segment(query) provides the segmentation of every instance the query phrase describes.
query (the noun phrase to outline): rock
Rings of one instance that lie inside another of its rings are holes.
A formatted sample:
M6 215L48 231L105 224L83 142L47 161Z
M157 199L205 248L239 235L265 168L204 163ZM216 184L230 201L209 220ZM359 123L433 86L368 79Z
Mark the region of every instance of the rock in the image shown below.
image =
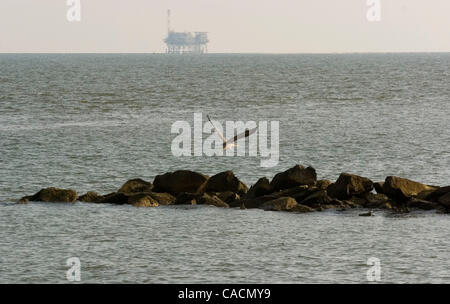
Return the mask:
M370 212L364 213L359 214L359 216L368 216L369 217L374 215L372 210L368 211Z
M372 193L368 193L364 196L366 203L365 201L364 207L371 208L384 208L386 203L389 203L390 201L388 197L386 195L378 193L376 194Z
M424 200L416 198L410 198L408 202L407 203L407 207L410 208L415 208L425 210L432 210L437 208L438 204L433 202L431 202Z
M149 195L145 193L139 193L137 194L133 194L128 197L128 204L129 204L136 207L156 207L160 204Z
M367 178L351 174L345 173L341 173L339 177L336 182L330 185L327 189L328 195L331 197L339 199L348 199L354 195L358 195L363 194L369 192L373 190L373 184L371 180Z
M306 168L300 165L297 165L283 172L276 174L272 180L270 184L274 190L281 190L295 187L301 185L313 185L316 183L317 177L315 169L311 167Z
M242 198L229 204L231 208L232 207L240 207L240 206L244 205L247 209L258 208L264 203L268 201L276 199L277 197L273 195L265 195L267 196L263 196L255 198Z
M206 194L204 194L196 199L197 204L208 205L212 205L212 206L228 208L229 206L229 205L217 197L218 196L212 195L212 196L205 193Z
M299 202L304 199L304 198L317 191L318 189L317 187L313 186L301 185L303 186L298 186L280 191L278 192L271 193L270 195L276 197L276 198L285 196L287 197L291 197L295 199Z
M26 197L24 197L20 199L17 201L17 204L27 204L29 203L29 199Z
M200 188L208 179L208 177L200 173L195 172L187 170L178 170L180 171L171 172L156 176L153 183L154 186L153 191L156 192L166 192L171 194L176 195L183 192L188 192L193 193L197 192Z
M373 186L375 190L378 194L384 194L383 188L384 182L377 182L373 183Z
M212 194L215 195L220 199L226 203L228 204L240 199L240 197L238 194L231 191L228 191L224 192L220 192Z
M247 193L248 189L246 185L237 178L232 171L226 171L217 174L209 178L206 183L204 188L204 192L223 192L230 191L236 193L240 195Z
M438 199L438 202L446 207L450 207L450 192L449 192L445 194Z
M311 212L316 211L310 207L303 205L298 204L298 205L292 208L288 210L292 212L303 213Z
M378 207L381 209L393 209L392 204L389 202L387 202L385 203Z
M188 204L192 204L192 201L196 201L201 195L197 193L191 193L183 192L179 194L178 194L174 203L176 205Z
M296 200L290 197L281 197L274 200L267 201L259 207L267 211L287 211L297 206L298 206L298 204Z
M78 201L82 202L95 203L99 201L104 197L96 192L90 191L78 197Z
M119 192L114 192L103 196L103 198L98 201L97 202L97 203L106 204L120 204L118 205L127 204L128 202L128 197L126 194Z
M266 177L262 177L253 185L247 193L245 197L248 198L253 198L269 194L273 192L273 189L269 181Z
M417 196L420 192L428 190L433 190L435 188L413 181L403 178L392 176L388 176L385 181L383 188L383 192L389 197L398 200L402 202L406 202L409 198Z
M329 187L328 186L332 184L333 183L329 180L318 180L315 185L318 189L325 190Z
M405 206L402 204L400 205L396 205L391 207L393 208L391 210L397 213L410 213L411 211L411 209L409 207Z
M347 200L347 201L352 203L352 206L361 207L369 207L369 203L367 199L363 196L352 196L352 197Z
M304 186L299 186L281 191L272 193L267 195L260 196L255 198L247 198L246 196L234 202L230 203L230 207L239 207L242 203L248 208L258 208L264 203L268 201L276 199L282 197L289 197L293 198L298 202L302 201L306 197L311 194L317 191L317 187L310 187L303 185Z
M62 189L52 187L46 188L41 190L35 194L31 196L24 197L22 200L27 199L30 201L54 202L67 202L72 203L76 201L77 195L76 191L69 189Z
M157 201L159 205L171 205L175 203L176 199L176 197L168 193L150 192L149 192L145 194L147 194L153 199Z
M445 186L447 187L440 187L436 189L424 191L420 192L418 196L419 198L424 199L429 201L438 202L440 197L448 193L450 193L450 186Z
M301 205L305 205L307 206L327 204L330 203L331 199L327 194L327 190L319 190L304 198L300 203Z
M138 178L137 179L133 179L128 181L122 185L118 192L121 192L126 194L137 193L148 192L152 191L153 187L151 183Z

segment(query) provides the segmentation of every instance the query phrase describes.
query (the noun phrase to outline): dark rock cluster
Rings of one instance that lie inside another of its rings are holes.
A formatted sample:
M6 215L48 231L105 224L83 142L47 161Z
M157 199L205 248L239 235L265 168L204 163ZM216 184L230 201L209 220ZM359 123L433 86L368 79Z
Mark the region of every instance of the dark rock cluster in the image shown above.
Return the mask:
M23 197L18 203L25 203L32 201L73 203L77 201L89 203L122 205L127 204L139 207L154 207L162 205L210 205L218 207L234 207L242 209L255 208L273 211L284 211L304 213L334 208L340 210L352 208L389 209L396 212L408 212L413 209L432 210L437 210L444 213L450 213L450 186L442 187L427 185L404 178L389 175L383 182L373 182L368 178L342 172L335 182L326 180L317 180L317 175L314 168L297 165L287 170L276 174L271 181L265 177L260 178L250 189L230 171L222 172L210 177L193 171L183 170L157 175L152 183L141 179L133 179L128 181L115 192L103 195L93 192L88 192L78 197L76 191L69 189L45 188L33 195Z

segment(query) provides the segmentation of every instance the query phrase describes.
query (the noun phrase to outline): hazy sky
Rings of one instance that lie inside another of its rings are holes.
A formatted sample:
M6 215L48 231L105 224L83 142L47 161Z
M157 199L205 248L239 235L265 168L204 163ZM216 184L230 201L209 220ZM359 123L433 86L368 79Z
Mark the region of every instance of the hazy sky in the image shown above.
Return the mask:
M332 52L426 51L450 51L450 0L381 0L381 22L369 22L366 17L369 7L365 0L168 0L164 1L150 0L81 0L81 22L68 22L66 17L69 7L65 0L0 0L0 52L165 52L163 40L167 32L166 23L166 11L170 8L172 12L172 28L178 31L208 31L210 39L209 52L303 53Z

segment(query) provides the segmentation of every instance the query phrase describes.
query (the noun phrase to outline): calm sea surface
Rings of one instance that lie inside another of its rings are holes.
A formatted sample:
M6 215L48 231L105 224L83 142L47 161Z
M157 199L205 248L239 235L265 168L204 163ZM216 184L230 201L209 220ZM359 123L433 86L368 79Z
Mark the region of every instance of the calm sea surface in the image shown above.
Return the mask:
M342 212L330 211L311 214L294 214L197 206L145 208L77 203L73 205L33 203L15 206L14 200L48 186L76 189L80 193L90 190L105 193L117 190L126 180L137 177L152 181L155 175L179 169L191 169L210 175L231 169L249 186L262 176L270 177L298 163L315 167L320 178L335 180L341 172L355 173L379 181L392 174L439 186L450 185L450 54L272 55L218 55L190 56L146 55L18 55L0 54L0 282L66 282L66 259L80 257L82 282L203 283L343 283L366 282L367 261L371 256L381 259L381 282L419 282L450 283L450 216L427 211L398 216L378 211L373 218L358 217L359 210ZM261 169L259 157L174 157L171 152L171 125L182 119L193 125L194 113L208 114L222 123L229 120L280 121L280 156L278 166Z

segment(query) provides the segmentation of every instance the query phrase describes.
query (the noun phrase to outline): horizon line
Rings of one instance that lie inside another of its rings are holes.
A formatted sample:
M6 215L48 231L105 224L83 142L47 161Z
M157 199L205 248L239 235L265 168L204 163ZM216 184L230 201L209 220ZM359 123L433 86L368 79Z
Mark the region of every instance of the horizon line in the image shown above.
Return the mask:
M359 51L337 52L270 52L212 52L201 54L169 54L165 52L52 52L0 52L0 55L7 54L12 54L16 55L23 54L55 54L59 55L84 54L106 54L128 54L157 55L184 56L183 55L193 56L212 55L317 55L336 55L343 54L341 55L350 54L419 54L442 53L440 54L450 53L450 49L449 51Z

